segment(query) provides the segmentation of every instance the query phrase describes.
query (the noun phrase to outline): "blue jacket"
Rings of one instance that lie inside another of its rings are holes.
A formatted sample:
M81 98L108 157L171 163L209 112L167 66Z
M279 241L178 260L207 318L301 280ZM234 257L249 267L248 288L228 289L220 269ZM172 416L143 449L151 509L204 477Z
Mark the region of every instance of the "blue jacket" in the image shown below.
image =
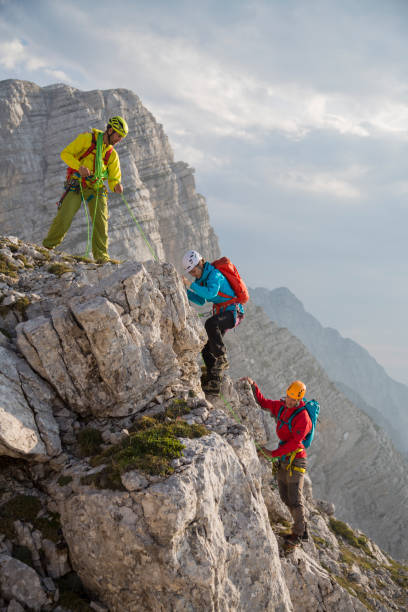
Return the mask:
M190 289L187 289L188 299L193 302L199 305L204 305L206 301L211 302L216 304L229 301L232 298L227 298L218 296L218 291L232 297L236 296L234 292L225 276L211 264L209 262L205 262L201 278L192 283ZM237 308L243 315L244 311L242 304L230 304L224 309L233 311L235 318Z

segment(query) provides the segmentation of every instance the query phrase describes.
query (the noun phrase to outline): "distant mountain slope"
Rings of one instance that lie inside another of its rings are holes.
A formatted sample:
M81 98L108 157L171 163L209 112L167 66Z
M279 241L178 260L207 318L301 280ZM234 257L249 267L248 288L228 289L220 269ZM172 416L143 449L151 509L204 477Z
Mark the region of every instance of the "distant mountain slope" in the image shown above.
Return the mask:
M264 309L268 316L280 326L287 328L300 339L321 364L331 379L346 386L340 389L350 400L356 403L356 393L361 400L358 404L362 408L361 401L365 403L364 410L381 426L387 431L397 448L406 455L408 454L408 410L407 405L408 387L392 379L370 354L362 347L352 340L341 336L339 332L334 329L322 326L319 321L305 310L302 304L289 289L283 287L272 290L258 287L250 291L253 301ZM381 422L378 422L378 412L382 415Z
M408 473L402 455L396 451L387 434L376 425L373 420L351 402L330 379L319 363L298 338L294 337L288 329L281 328L269 320L263 309L250 302L247 307L246 316L240 326L226 335L231 366L229 372L234 377L251 376L256 380L265 396L276 399L283 395L290 380L303 379L308 387L308 396L318 399L321 406L320 421L315 438L308 454L308 467L316 495L335 503L338 516L376 538L377 543L398 557L405 558L407 549L406 536L408 525ZM271 419L271 443L276 445L275 427Z

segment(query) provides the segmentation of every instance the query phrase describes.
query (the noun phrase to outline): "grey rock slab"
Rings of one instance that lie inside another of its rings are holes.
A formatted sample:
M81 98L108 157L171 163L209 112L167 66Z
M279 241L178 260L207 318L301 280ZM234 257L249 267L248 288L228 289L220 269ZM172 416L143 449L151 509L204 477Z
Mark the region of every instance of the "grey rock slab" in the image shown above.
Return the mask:
M24 360L20 358L12 351L0 346L0 453L16 457L24 457L42 460L58 454L61 450L58 427L52 413L52 404L54 396L51 390L31 369Z
M215 433L196 440L185 440L185 454L190 456L191 462L183 471L149 486L146 490L131 494L85 489L60 503L61 518L65 536L69 544L72 563L84 582L112 611L127 610L198 610L208 609L231 610L292 610L290 598L282 578L276 541L268 523L266 509L250 474L246 472L233 449Z
M27 606L33 610L38 611L47 603L47 597L45 592L41 585L41 581L35 570L16 559L4 554L0 554L0 583L1 591L4 597L9 600L15 600L21 604Z

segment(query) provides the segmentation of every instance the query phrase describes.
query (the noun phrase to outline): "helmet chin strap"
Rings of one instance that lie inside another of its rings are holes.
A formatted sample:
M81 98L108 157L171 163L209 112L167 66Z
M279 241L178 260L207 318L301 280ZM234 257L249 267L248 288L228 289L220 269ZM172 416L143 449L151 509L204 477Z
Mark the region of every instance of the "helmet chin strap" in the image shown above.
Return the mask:
M108 144L113 146L111 142L111 136L112 136L114 131L112 127L111 130L112 128L112 132L113 133L109 134L107 129L106 131L108 139Z

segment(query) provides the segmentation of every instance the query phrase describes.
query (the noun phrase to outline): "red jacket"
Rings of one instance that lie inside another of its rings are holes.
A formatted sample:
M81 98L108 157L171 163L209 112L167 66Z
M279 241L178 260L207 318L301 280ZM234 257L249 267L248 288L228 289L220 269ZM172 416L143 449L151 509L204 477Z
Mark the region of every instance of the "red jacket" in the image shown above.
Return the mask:
M252 387L256 400L261 407L269 411L276 419L281 406L284 406L281 416L281 420L277 422L276 432L279 438L282 442L276 450L267 452L271 457L281 457L289 454L300 447L304 450L296 454L296 458L306 458L307 454L302 442L312 428L312 423L307 410L303 410L291 421L291 431L286 424L282 424L283 421L287 422L292 414L300 407L305 405L303 401L300 401L299 405L290 409L286 408L284 398L276 401L265 398L260 391L255 382Z

